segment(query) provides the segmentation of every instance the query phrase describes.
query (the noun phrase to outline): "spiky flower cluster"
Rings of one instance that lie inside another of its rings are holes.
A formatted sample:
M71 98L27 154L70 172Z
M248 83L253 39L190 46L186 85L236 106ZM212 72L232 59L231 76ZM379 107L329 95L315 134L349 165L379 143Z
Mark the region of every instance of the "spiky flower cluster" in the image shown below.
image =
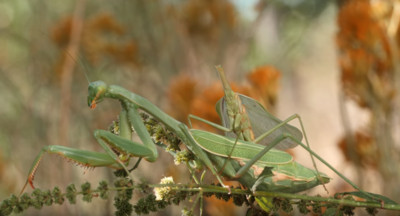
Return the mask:
M103 200L108 198L107 194L108 190L107 183L103 180L95 190L91 190L90 182L84 183L81 187L82 191L78 193L73 184L69 185L66 190L66 193L62 193L60 189L56 187L51 191L49 190L43 191L39 189L34 190L31 195L25 192L22 196L18 197L14 195L7 199L2 201L0 207L0 216L9 215L14 212L15 213L20 213L26 210L31 207L38 209L40 209L44 206L50 206L54 204L63 204L66 198L71 204L76 204L76 195L83 194L82 200L87 202L91 202L92 198L100 196Z
M122 216L126 216L131 215L131 214L133 210L133 206L129 202L132 197L133 193L133 182L130 180L126 178L119 178L114 184L114 186L120 189L117 191L117 195L114 199L114 205L117 209L117 210L114 215Z
M0 216L5 216L14 213L20 213L31 207L41 209L44 205L48 206L56 204L61 204L67 199L71 204L75 204L77 195L82 195L82 200L86 202L91 202L93 198L98 197L107 200L110 190L116 191L116 195L114 199L114 205L116 209L115 215L122 216L126 216L131 215L134 210L136 214L148 214L151 212L157 212L172 204L177 205L188 198L198 194L199 190L192 189L199 189L199 185L193 186L174 184L172 178L164 178L160 183L167 184L169 189L163 192L162 200L158 199L155 195L150 192L149 187L159 187L143 183L134 185L132 181L126 178L118 178L115 183L115 188L109 188L106 182L102 181L96 189L92 189L90 183L85 183L80 187L82 191L77 191L74 185L69 185L64 194L57 187L52 190L42 191L36 188L30 196L26 193L19 197L13 195L0 203ZM286 196L283 193L278 197L271 198L272 205L271 212L267 213L259 208L255 203L254 197L251 191L237 187L231 189L232 193L228 194L225 187L210 185L206 186L202 185L201 190L204 197L214 196L218 199L228 201L232 199L234 204L238 206L244 205L248 206L248 215L270 215L269 213L284 212L291 214L293 213L293 205L297 205L298 209L301 214L307 214L312 213L320 215L354 215L355 206L368 206L365 202L361 202L355 205L353 195L357 195L357 193L344 193L333 198L321 198L312 200L307 198L314 198L316 197L300 198L294 198L292 193ZM133 196L133 189L150 195L140 199L134 206L130 202ZM367 207L367 211L369 215L375 215L377 212L376 207ZM193 210L184 210L184 215L191 215ZM380 196L386 203L392 204L390 200L384 199L386 197ZM398 205L393 202L394 209L400 209ZM330 200L339 201L341 202L333 202Z

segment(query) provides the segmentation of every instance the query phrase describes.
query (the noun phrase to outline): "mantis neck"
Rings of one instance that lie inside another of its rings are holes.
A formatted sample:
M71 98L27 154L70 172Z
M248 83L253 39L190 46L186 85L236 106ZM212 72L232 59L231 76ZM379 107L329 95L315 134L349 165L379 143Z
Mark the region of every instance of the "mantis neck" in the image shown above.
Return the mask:
M161 110L156 106L148 100L121 87L116 85L110 85L105 93L105 97L121 100L127 103L130 103L149 114L165 125L167 127L171 129L175 129L179 128L179 125L184 124L176 120ZM178 130L176 131L178 136L182 137Z

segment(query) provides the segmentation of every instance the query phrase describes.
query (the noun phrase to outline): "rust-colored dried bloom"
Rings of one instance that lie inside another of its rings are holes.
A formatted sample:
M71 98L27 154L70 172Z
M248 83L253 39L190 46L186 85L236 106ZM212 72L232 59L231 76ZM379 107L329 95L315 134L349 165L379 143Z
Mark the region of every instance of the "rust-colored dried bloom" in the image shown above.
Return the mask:
M51 39L55 42L57 46L62 47L64 47L69 44L71 31L72 21L72 17L70 16L67 17L62 19L51 29Z
M279 87L279 83L281 74L275 67L271 66L263 66L255 69L247 75L247 78L251 84L256 93L266 107L270 109L274 107L276 103Z
M82 49L86 59L87 59L94 65L109 57L119 63L130 65L135 67L140 66L138 55L138 47L136 42L131 39L129 40L121 40L125 32L124 28L111 14L105 13L101 13L93 16L85 21L82 36ZM52 40L60 47L64 47L69 43L72 21L72 17L68 17L59 21L52 30L51 35ZM68 55L63 54L60 58L57 68L61 66Z
M220 119L216 111L215 106L218 100L222 98L224 94L220 83L214 83L203 90L200 94L196 95L191 105L191 109L190 110L191 114L195 115L202 118L206 119L215 123L220 123ZM196 120L192 122L193 127L206 129L209 130L214 130L216 129L204 123L203 123Z
M379 150L374 140L370 134L363 132L359 131L354 133L354 149L351 149L351 146L349 146L345 136L339 141L338 145L340 149L345 157L346 161L348 161L360 166L368 167L377 168L377 162L380 161L379 156Z
M193 101L196 96L196 89L197 81L193 79L187 75L182 74L172 80L169 86L168 95L169 101L171 105L172 109L171 114L178 120L183 122L187 122L188 114L190 114L191 107Z
M71 16L70 16L63 18L57 22L55 26L51 29L50 36L52 40L58 47L63 49L64 48L69 45L72 25L73 20ZM54 77L57 83L60 81L62 74L64 70L63 69L65 62L68 58L71 58L70 54L65 52L62 52L57 60L57 62L55 66L54 67Z
M140 66L139 59L137 55L138 53L138 48L137 44L133 41L126 43L122 45L118 44L111 44L105 45L104 49L104 53L109 55L109 56L114 58L117 62L118 63L130 64L133 66Z
M97 31L102 31L105 33L114 33L118 35L123 35L125 31L123 27L111 14L105 13L100 13L90 19L88 22L89 27L92 28Z
M183 10L182 16L185 27L190 36L196 38L200 38L208 41L209 42L219 42L217 41L221 36L224 31L233 31L236 21L236 14L235 9L231 2L224 0L192 0L187 2Z
M109 52L110 47L123 46L109 36L122 35L123 33L123 27L114 19L112 15L106 13L102 13L94 16L88 20L85 24L85 28L84 32L82 36L82 42L83 50L87 58L92 64L96 64L104 58L104 54Z
M340 53L339 60L342 73L341 78L345 93L362 107L370 107L377 102L383 103L391 100L393 96L394 90L392 83L393 81L392 58L389 45L386 34L379 22L374 16L369 1L361 0L352 0L345 3L340 9L338 19L339 31L337 35L337 42Z

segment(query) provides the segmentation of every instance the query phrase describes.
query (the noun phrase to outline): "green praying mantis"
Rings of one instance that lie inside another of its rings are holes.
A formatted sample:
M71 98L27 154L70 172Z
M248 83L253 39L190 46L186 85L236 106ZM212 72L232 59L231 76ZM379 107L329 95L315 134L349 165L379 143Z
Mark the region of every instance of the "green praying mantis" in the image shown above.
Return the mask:
M248 141L267 146L273 145L273 141L283 134L288 134L291 138L281 140L274 148L281 150L295 147L300 144L303 148L309 152L315 169L320 182L326 190L324 183L326 181L325 177L319 176L319 172L313 157L316 157L348 183L367 197L376 201L376 197L362 190L356 185L319 156L313 152L310 148L303 124L299 115L295 114L283 121L270 114L260 103L252 98L234 92L231 88L226 78L223 68L219 64L215 68L219 75L225 95L217 102L216 107L217 112L220 117L222 122L222 126L193 115L189 115L189 124L191 118L204 122L212 126L225 132L226 136ZM298 118L302 132L297 128L287 123ZM303 133L307 147L300 143L303 137ZM236 148L233 146L232 151Z
M244 95L236 93L232 90L226 77L222 66L218 65L215 68L218 73L224 90L225 96L218 101L216 105L216 110L222 121L222 124L231 131L225 131L226 136L237 137L249 141L254 141L255 136L260 138L255 143L264 145L268 145L281 134L287 133L292 135L296 140L301 141L303 137L302 132L303 132L307 147L310 148L303 124L299 115L295 114L286 119L284 122L288 122L298 118L302 131L287 123L277 127L275 127L283 122L271 114L257 101ZM291 139L284 139L274 148L283 150L295 147L299 144ZM318 169L311 153L310 154L313 165L318 173ZM271 132L266 136L260 136L267 131ZM327 190L324 184L323 185L326 191Z
M123 168L127 170L126 164L131 157L140 157L150 162L156 161L158 155L156 146L153 142L139 114L139 109L144 111L158 120L170 130L174 132L205 166L208 167L217 178L220 183L223 183L217 171L225 161L233 145L237 143L236 147L231 156L235 160L231 160L228 166L223 169L223 175L230 178L240 178L246 175L251 166L260 164L261 168L265 163L277 167L277 170L285 170L285 166L302 166L294 162L292 156L282 151L271 149L273 147L268 147L260 152L260 146L254 143L240 140L236 142L235 139L199 130L189 130L186 125L174 119L162 111L146 99L119 86L115 85L106 85L103 81L90 82L89 89L88 104L90 108L94 109L99 102L106 98L110 98L119 100L122 106L122 110L119 116L119 122L120 134L116 135L108 131L102 130L96 130L94 133L95 138L104 149L106 153L93 152L75 149L56 145L44 147L36 158L29 172L28 178L25 186L29 183L33 188L33 181L36 170L44 153L57 154L84 166L97 167L106 166L116 168ZM131 141L132 131L132 127L138 135L142 143ZM219 145L215 145L209 146L207 140L219 140ZM282 135L280 139L275 140L275 145L287 137ZM306 178L304 182L309 184L313 174ZM243 166L239 164L240 158L244 162L248 161L247 165ZM296 187L287 189L289 191L298 191ZM225 146L230 150L228 151L224 148L214 148L220 146ZM249 157L242 154L247 152L251 155ZM300 174L298 184L303 179ZM236 172L240 166L243 171ZM292 174L294 179L297 174ZM311 169L310 173L315 173Z
M34 176L44 153L57 154L84 166L91 167L110 167L118 169L125 169L129 174L129 160L133 157L143 158L150 162L156 161L158 157L157 149L140 116L139 110L143 111L155 118L178 137L203 165L207 167L223 186L222 176L228 179L237 180L243 185L254 190L275 191L294 193L306 190L330 181L329 177L322 173L309 169L294 161L291 155L287 153L274 148L286 140L290 140L291 145L299 145L306 149L314 156L323 162L341 177L347 179L300 141L298 136L286 132L280 134L271 141L268 146L256 144L281 127L287 127L288 120L278 122L273 128L253 140L248 140L224 136L201 130L190 129L184 124L169 116L148 100L117 85L108 85L102 81L96 81L89 84L88 106L93 109L103 100L107 98L119 100L122 110L119 115L119 135L103 130L96 130L93 135L105 151L105 153L87 151L54 145L43 147L35 159L29 172L27 180L21 192L21 194L29 183L33 187ZM133 132L132 127L142 142L134 142L131 138ZM231 130L227 127L226 131Z
M219 64L215 68L219 75L224 90L225 96L218 101L216 105L216 110L222 121L222 124L225 128L208 121L192 115L191 117L209 124L221 130L225 131L226 136L235 137L268 146L278 137L282 134L290 134L294 139L285 139L273 148L283 150L295 147L299 144L310 153L313 165L318 174L319 172L313 157L316 157L344 180L366 197L373 200L380 200L375 195L362 190L350 180L344 176L319 156L312 151L311 150L302 121L299 115L295 114L283 121L270 114L258 101L244 95L233 92L226 78L223 68ZM295 119L298 119L302 132L299 129L287 123ZM304 144L297 142L302 140L303 134L307 147ZM323 182L322 176L318 176L326 191L327 191ZM269 131L269 133L265 133L265 131ZM253 137L259 137L256 139Z

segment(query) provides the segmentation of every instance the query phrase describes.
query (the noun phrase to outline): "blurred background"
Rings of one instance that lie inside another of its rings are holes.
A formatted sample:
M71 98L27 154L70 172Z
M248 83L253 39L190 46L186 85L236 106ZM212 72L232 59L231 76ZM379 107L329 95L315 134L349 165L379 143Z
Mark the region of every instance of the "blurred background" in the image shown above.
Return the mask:
M312 149L365 190L387 196L400 202L399 143L399 96L399 69L398 65L400 1L373 0L325 1L313 0L279 1L213 0L95 1L78 0L74 1L33 0L29 1L1 0L0 7L0 125L0 200L20 192L33 161L44 145L61 145L93 151L103 151L92 136L94 129L107 129L120 111L120 104L112 100L105 100L94 110L89 109L86 102L88 81L102 80L110 84L116 84L145 97L179 121L186 122L188 114L193 114L216 122L220 121L215 110L215 102L224 95L213 65L222 64L234 90L255 98L282 120L295 113L301 115ZM94 187L102 180L113 181L112 170L107 168L83 169L54 155L45 155L36 174L35 183L38 188L50 189L57 185L63 190L70 182L79 185L89 180ZM184 166L175 166L171 156L160 149L160 159L153 163L143 162L134 174L140 180L156 183L164 176L174 176L175 182L187 183L191 180ZM114 213L111 199L70 205L66 202L61 206L44 207L41 211L30 209L24 215L109 215ZM204 210L210 215L243 215L246 209L226 206L231 204L210 199ZM318 169L333 178L327 186L330 195L353 189L319 161ZM309 153L298 147L289 151L299 163L312 168ZM182 205L177 208L168 208L159 215L179 215ZM309 192L309 194L327 196L322 187ZM213 130L205 125L195 124L197 128ZM140 198L139 193L132 202ZM300 126L295 120L292 125Z

